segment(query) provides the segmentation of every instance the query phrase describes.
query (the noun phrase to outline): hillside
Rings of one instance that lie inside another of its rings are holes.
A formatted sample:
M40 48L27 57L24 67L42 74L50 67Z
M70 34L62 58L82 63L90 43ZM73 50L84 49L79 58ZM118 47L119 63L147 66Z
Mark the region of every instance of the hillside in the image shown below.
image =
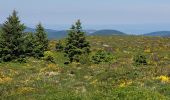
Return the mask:
M170 37L170 31L159 31L155 32L144 34L144 36L157 36L166 37Z
M94 64L90 62L90 58L86 56L81 59L82 62L86 62L86 64L79 63L65 64L64 63L67 59L62 52L58 52L54 51L56 41L50 41L50 45L49 52L54 59L55 63L49 62L45 60L41 59L28 58L26 63L9 62L7 63L0 63L0 98L3 100L31 100L40 100L44 99L57 100L106 100L111 100L115 99L126 100L170 100L170 77L167 75L170 75L170 57L169 53L170 49L170 42L169 38L153 37L128 36L124 37L120 36L111 36L107 37L99 36L91 36L87 38L90 43L92 51L90 55L92 55L98 50L104 50L109 52L114 55L112 63L108 63ZM133 65L133 55L140 51L144 52L147 57L148 65L138 66L138 67Z
M99 30L89 35L97 36L95 35L99 36L103 36L104 34L104 36L113 35L127 35L125 33L115 30Z

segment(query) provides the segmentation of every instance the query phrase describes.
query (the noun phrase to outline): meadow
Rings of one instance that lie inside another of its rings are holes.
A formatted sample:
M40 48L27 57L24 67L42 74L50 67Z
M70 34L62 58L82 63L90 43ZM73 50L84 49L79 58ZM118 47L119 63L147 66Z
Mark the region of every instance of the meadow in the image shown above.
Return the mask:
M3 100L44 100L42 99L49 100L170 100L170 38L155 37L133 36L90 36L86 38L90 42L91 50L90 56L99 50L103 50L109 52L113 55L113 59L110 63L105 63L95 64L90 61L91 57L84 56L81 58L80 63L76 63L64 64L67 59L62 52L57 52L55 49L55 45L58 40L51 40L49 45L49 49L48 53L54 58L54 62L45 61L44 59L36 59L31 57L27 58L26 63L12 62L6 62L0 63L0 99ZM134 66L133 63L133 56L139 52L145 53L147 59L148 65Z

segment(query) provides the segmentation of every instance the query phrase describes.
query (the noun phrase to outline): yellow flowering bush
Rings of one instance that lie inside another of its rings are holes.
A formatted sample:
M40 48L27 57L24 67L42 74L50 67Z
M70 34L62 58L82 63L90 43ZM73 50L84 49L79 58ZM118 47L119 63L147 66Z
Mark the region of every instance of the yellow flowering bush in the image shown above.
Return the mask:
M12 81L12 78L8 77L1 77L0 80L0 84L2 84L7 83Z
M127 82L123 81L124 82L120 83L119 87L125 87L133 83L131 82L133 81L125 81Z
M51 63L47 65L48 66L43 68L39 71L41 72L52 71L59 71L60 69L58 66L58 65Z
M157 77L156 79L160 80L161 82L166 83L170 82L170 80L168 76L160 75L162 76Z
M35 88L29 87L20 87L22 88L18 88L17 91L18 94L22 94L31 93L35 91Z

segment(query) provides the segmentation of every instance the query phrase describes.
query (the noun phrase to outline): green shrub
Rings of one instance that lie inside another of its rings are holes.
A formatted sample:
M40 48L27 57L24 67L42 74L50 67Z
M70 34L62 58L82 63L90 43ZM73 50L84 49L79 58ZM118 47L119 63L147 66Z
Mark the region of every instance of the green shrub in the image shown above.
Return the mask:
M82 64L90 64L91 63L90 58L88 54L84 54L79 57L79 62Z
M111 62L113 59L113 57L111 53L101 50L97 51L92 57L92 62L96 64L98 64L104 62Z
M142 65L147 65L147 60L145 55L141 53L136 54L133 58L133 63L135 66Z
M56 48L55 46L56 50L56 51L60 52L63 51L64 47L62 43L60 42L62 41L58 41L56 44Z
M53 56L53 52L49 51L45 51L44 54L44 60L54 63L55 63L54 57Z

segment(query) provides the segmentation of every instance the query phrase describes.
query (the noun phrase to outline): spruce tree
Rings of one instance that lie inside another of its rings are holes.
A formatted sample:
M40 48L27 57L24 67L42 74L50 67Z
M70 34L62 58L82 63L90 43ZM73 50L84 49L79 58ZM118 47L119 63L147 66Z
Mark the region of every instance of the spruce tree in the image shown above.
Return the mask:
M2 25L2 29L0 45L0 57L1 61L10 61L15 59L18 58L22 57L24 54L24 47L23 40L24 42L23 36L25 27L23 23L22 25L21 23L18 16L17 17L17 13L14 9L13 14L8 17L6 22Z
M36 46L34 50L35 54L35 56L39 58L39 57L43 57L44 51L46 51L48 48L48 44L49 40L48 42L47 32L46 34L45 30L41 24L39 23L36 28L35 37L35 44Z
M68 38L65 40L67 40L66 43L66 47L64 49L65 52L67 57L69 58L70 62L77 61L75 62L79 62L79 56L81 56L83 54L88 54L90 51L90 47L89 42L86 41L85 32L83 32L80 20L79 20L74 24L76 25L72 25L72 26L68 32Z
M34 51L35 47L35 38L33 33L29 32L30 33L26 33L24 37L25 41L24 40L25 48L25 55L30 56L34 56L35 55Z

